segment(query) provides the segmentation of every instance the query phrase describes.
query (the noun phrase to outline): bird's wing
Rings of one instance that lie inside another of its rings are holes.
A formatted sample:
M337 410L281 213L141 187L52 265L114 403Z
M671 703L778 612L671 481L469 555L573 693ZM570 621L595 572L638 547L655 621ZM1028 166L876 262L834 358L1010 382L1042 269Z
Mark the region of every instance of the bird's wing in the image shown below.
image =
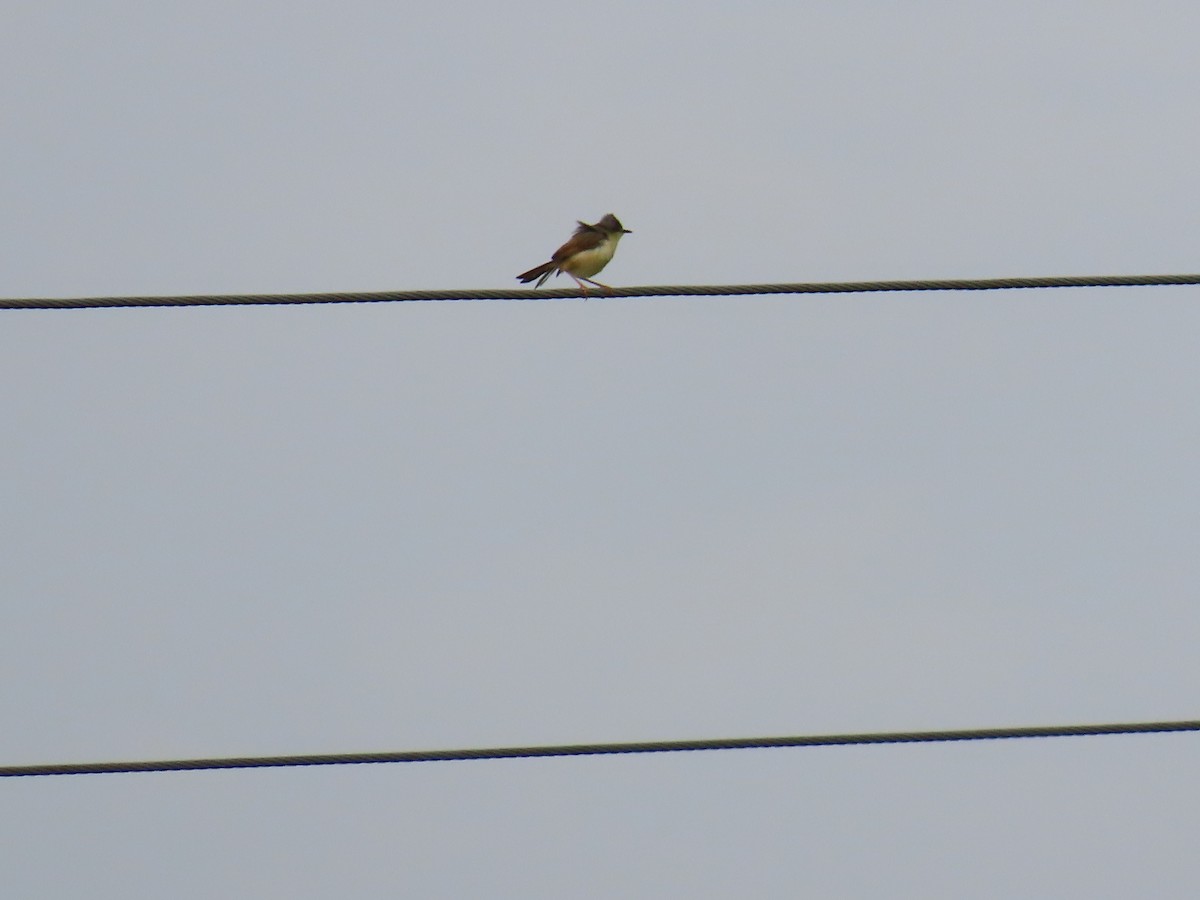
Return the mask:
M574 235L553 254L552 260L557 263L584 251L593 249L605 240L606 236L604 232L589 226L585 226L580 222L581 226Z

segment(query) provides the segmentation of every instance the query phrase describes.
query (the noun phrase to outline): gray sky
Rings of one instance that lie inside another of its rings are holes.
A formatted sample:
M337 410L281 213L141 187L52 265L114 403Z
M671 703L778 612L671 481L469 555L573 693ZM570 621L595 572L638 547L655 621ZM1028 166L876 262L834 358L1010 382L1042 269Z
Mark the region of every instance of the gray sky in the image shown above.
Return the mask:
M1197 718L1200 305L1191 287L1000 293L2 313L1 318L0 763L9 764ZM615 212L633 232L601 278L616 285L1197 271L1200 190L1196 3L551 3L8 2L0 30L0 295L49 296L510 287L568 236L574 220ZM0 868L6 896L164 897L1189 896L1197 882L1195 734L972 744L11 780L0 785Z

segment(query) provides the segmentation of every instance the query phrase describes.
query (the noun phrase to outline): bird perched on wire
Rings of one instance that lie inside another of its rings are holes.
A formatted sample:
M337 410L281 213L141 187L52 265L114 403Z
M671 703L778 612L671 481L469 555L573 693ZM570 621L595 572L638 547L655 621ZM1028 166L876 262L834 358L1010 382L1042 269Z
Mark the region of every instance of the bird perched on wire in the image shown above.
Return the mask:
M535 287L539 287L553 274L564 272L573 278L586 296L589 292L583 282L612 291L611 287L592 280L610 261L622 236L632 232L624 228L618 219L611 212L594 224L588 224L581 221L570 239L553 253L551 260L517 276L523 284L537 280Z

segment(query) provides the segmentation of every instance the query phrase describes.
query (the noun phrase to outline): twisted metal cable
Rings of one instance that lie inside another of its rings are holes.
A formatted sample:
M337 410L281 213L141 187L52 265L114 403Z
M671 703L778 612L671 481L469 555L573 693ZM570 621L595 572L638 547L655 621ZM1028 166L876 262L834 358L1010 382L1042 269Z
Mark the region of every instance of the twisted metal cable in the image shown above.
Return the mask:
M1200 731L1200 720L1065 726L1042 726L940 731L895 732L804 736L538 746L422 751L196 759L95 763L0 766L0 777L126 773L413 762L425 762L652 753L713 750L949 742L1046 737L1090 736Z
M592 290L588 296L594 299L613 298L847 293L1005 290L1047 288L1200 285L1200 274L1174 275L1108 276L1073 276L1014 278L801 283L734 285L648 286L614 288L611 292ZM582 293L576 288L551 289L435 290L324 293L62 298L0 298L0 309L71 309L92 308L320 304L436 301L580 299Z

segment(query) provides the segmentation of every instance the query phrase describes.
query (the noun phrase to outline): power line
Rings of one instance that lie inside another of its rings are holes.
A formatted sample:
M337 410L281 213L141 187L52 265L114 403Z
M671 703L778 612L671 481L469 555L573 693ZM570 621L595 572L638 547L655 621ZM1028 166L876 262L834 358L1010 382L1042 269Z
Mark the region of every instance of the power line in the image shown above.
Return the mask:
M940 731L894 732L803 736L537 746L446 750L261 757L242 757L124 762L32 765L0 767L0 777L126 773L413 762L433 762L674 752L687 751L949 742L1046 737L1092 736L1200 731L1200 720L1182 721L1064 726L1042 726Z
M1076 287L1164 286L1200 284L1200 274L1109 276L1077 276L977 279L799 283L783 284L652 286L614 288L611 293L592 291L591 298L681 297L848 293L1005 290ZM535 300L580 299L579 289L558 289L544 290L518 289L480 290L436 290L278 294L100 297L78 298L0 298L0 309L54 309L216 306L496 300Z

